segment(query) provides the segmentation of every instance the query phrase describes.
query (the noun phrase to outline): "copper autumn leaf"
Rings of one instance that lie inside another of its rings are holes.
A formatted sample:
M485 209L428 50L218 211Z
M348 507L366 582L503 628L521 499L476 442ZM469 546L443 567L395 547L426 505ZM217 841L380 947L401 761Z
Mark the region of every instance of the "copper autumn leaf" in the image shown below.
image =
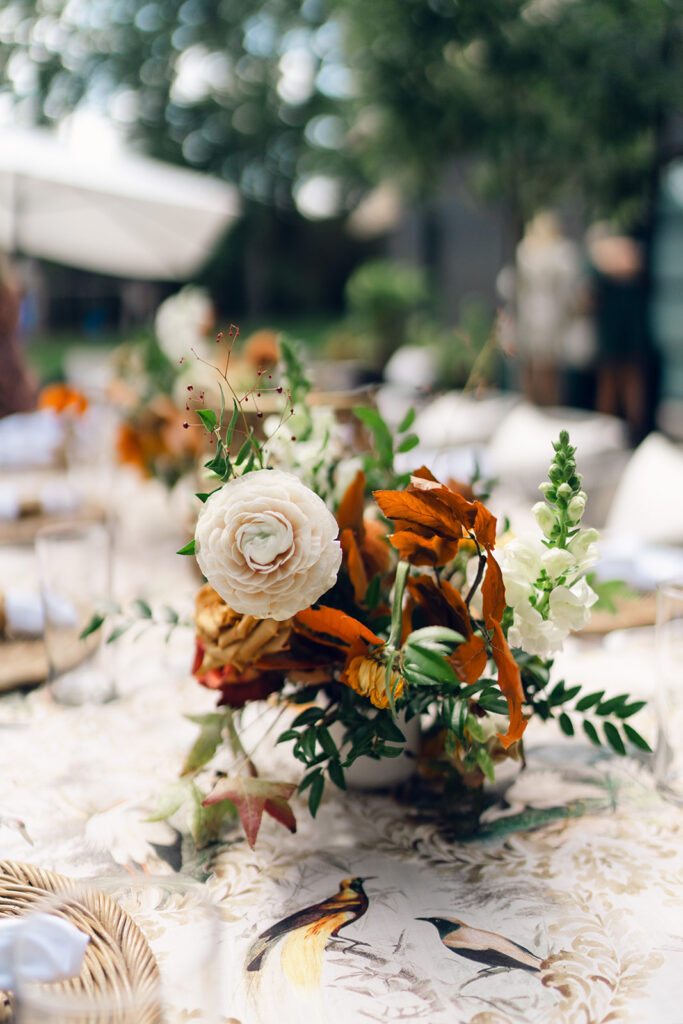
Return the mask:
M421 608L428 625L443 625L460 633L466 640L457 646L449 659L459 679L469 686L477 681L485 670L488 658L484 638L473 630L467 605L459 592L447 581L443 581L439 584L430 576L408 578L408 589L414 601Z
M385 573L389 566L389 550L386 543L384 527L376 521L364 519L365 499L365 476L362 471L358 471L339 504L336 516L340 531L339 537L344 557L344 565L349 575L354 591L354 599L359 605L364 602L369 583L376 575Z
M236 807L250 847L254 848L264 811L292 832L296 832L296 819L288 801L296 789L295 785L245 776L239 776L234 778L220 779L203 802L203 806L210 806L227 799L231 801Z
M356 619L336 609L324 606L317 608L309 608L297 613L293 621L294 630L310 637L317 642L344 649L349 647L356 639L361 638L371 644L383 644L382 640L362 623Z
M492 656L498 670L498 684L508 703L509 715L509 726L507 734L498 736L505 749L521 737L527 725L522 714L522 706L524 695L519 668L514 659L502 630L500 623L505 607L505 592L501 570L493 556L489 550L486 571L482 586L482 609L486 626L493 632L491 640Z

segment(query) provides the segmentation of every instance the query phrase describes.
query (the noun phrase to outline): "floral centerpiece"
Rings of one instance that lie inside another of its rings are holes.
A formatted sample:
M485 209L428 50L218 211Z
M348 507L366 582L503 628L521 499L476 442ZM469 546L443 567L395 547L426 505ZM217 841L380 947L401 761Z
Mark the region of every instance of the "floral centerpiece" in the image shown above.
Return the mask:
M202 729L178 781L162 798L159 817L168 816L189 800L194 838L201 844L218 837L224 818L239 813L250 843L254 843L264 811L294 831L296 822L289 801L297 787L315 816L328 781L344 790L347 770L360 758L397 758L406 746L403 723L419 716L430 722L422 762L427 775L439 783L446 805L456 792L494 778L497 760L522 757L522 740L530 716L555 719L569 736L579 723L590 740L624 754L627 743L648 746L627 720L643 705L624 695L605 700L600 692L580 696L580 686L549 685L552 657L569 633L585 624L596 597L585 578L596 557L596 531L581 526L586 499L567 432L561 432L535 514L541 533L531 540L514 539L502 546L496 518L468 486L438 481L425 466L403 475L395 471L395 456L417 445L409 412L393 436L375 409L358 409L373 442L359 465L338 457L336 446L323 444L312 475L308 446L316 431L309 415L295 406L307 387L296 353L286 345L284 382L264 381L262 386L284 396L276 430L260 441L244 414L245 402L258 409L259 389L240 396L232 387L227 364L220 372L223 399L220 411L198 407L197 420L214 449L206 467L213 484L201 495L195 537L180 553L195 556L207 582L197 595L195 676L218 694L217 712L196 718ZM285 725L279 737L303 766L301 782L260 777L239 741L240 708L265 698L280 709ZM319 482L318 494L297 474L296 445L306 452L307 479ZM282 453L284 435L290 456L286 471L273 464L273 452ZM216 758L227 746L235 758L228 772ZM339 479L352 477L339 498ZM297 417L303 433L290 432Z

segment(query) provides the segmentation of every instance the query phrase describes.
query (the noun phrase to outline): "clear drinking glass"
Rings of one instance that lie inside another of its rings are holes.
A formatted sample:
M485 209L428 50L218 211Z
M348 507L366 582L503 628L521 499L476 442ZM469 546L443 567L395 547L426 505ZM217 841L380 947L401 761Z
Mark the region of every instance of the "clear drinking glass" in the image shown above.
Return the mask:
M661 583L657 590L656 635L658 679L656 695L658 730L654 761L655 779L661 794L683 805L683 726L683 579Z
M52 694L57 701L68 704L102 703L115 697L115 686L109 650L104 647L104 637L101 628L83 639L82 634L95 615L103 614L110 600L112 546L110 531L101 524L73 525L48 527L37 534L36 545L45 622L45 639L49 668L49 683Z
M32 980L20 939L15 950L15 982L16 1024L187 1024L191 1021L203 1024L218 1024L221 959L218 909L209 902L199 884L173 878L135 877L128 879L94 879L37 902L31 912L56 914L88 933L94 921L97 938L87 946L80 977L65 982L37 983ZM108 897L126 914L121 922L112 916Z

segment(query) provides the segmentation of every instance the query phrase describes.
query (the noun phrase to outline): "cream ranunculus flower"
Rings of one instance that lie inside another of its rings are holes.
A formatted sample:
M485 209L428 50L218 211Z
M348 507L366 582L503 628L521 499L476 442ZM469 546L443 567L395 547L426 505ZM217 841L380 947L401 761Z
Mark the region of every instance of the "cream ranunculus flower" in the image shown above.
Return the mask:
M231 480L208 498L199 515L195 535L197 561L208 582L236 612L283 621L310 605L335 584L342 557L336 520L321 499L295 476L276 470L259 470Z

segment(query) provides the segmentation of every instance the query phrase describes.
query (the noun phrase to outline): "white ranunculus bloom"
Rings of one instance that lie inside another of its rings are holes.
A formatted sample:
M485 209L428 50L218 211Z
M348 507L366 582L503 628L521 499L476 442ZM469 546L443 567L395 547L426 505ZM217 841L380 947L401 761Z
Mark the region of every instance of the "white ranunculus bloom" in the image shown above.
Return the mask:
M197 561L208 582L235 611L260 618L287 619L314 602L335 584L342 557L336 520L321 499L295 476L278 470L260 470L232 479L208 498L199 515L195 535Z

